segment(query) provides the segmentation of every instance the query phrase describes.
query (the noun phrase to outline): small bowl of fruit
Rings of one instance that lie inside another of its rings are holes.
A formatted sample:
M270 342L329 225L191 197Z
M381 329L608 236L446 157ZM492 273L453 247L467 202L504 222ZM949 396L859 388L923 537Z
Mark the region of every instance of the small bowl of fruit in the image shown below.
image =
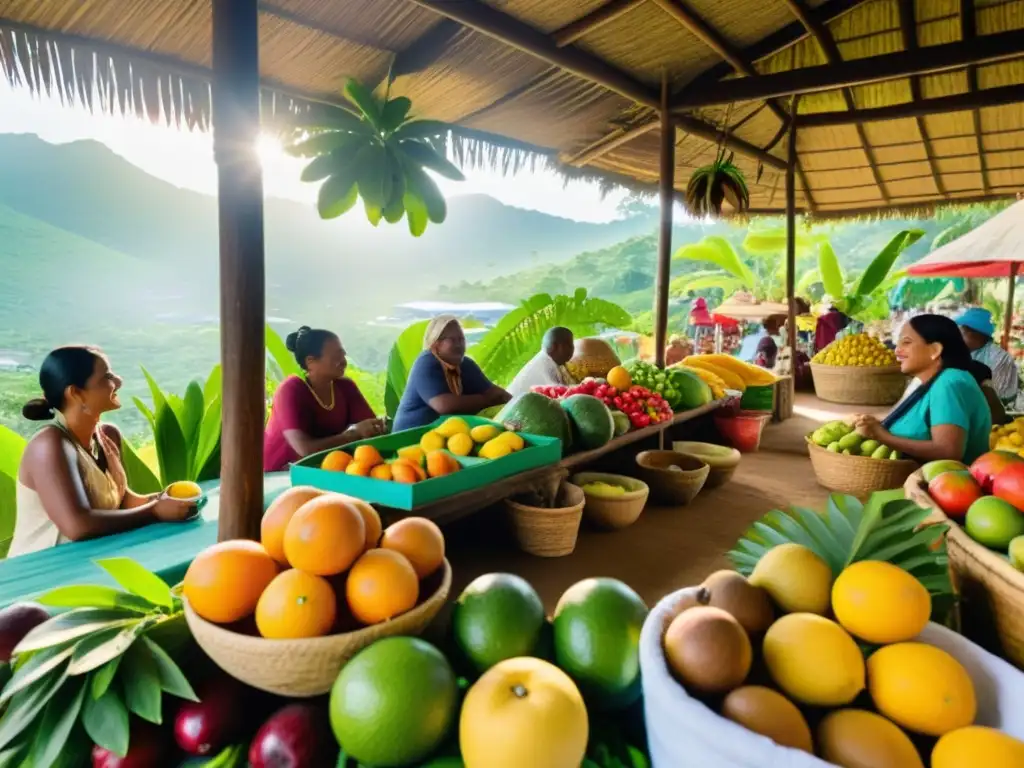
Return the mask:
M637 520L643 510L649 495L649 486L641 480L623 475L592 472L585 472L574 475L570 482L581 488L585 497L584 517L597 527L606 530L615 530L629 526Z
M188 504L194 508L190 519L196 517L201 511L208 501L208 497L198 483L186 480L171 482L161 494L165 497Z

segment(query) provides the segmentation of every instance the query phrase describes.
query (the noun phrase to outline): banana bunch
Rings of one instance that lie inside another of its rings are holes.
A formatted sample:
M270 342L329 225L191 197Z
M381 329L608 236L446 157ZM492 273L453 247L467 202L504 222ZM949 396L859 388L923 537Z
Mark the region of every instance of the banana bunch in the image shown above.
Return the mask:
M747 363L727 354L703 354L689 356L683 361L685 365L710 370L724 380L729 388L742 391L751 386L768 386L773 384L777 379L771 372L763 368Z
M313 158L301 173L304 182L321 182L317 206L322 219L336 218L349 211L361 197L369 221L375 227L383 220L394 224L406 217L411 235L421 236L430 222L441 224L448 214L445 200L426 168L452 180L464 180L462 172L444 157L443 142L451 128L445 123L429 120L412 120L407 116L412 103L405 97L379 99L358 81L350 79L342 92L356 111L325 107L304 116L295 141L287 149L292 155Z
M743 173L733 162L733 152L725 156L723 147L719 151L714 163L696 170L690 178L685 195L685 205L689 212L697 216L712 215L716 216L721 215L723 200L728 202L738 213L749 209L749 193Z
M686 366L685 361L682 363L678 363L670 367L680 367L695 375L707 384L711 390L713 397L717 400L725 397L725 391L728 387L724 379L708 368Z

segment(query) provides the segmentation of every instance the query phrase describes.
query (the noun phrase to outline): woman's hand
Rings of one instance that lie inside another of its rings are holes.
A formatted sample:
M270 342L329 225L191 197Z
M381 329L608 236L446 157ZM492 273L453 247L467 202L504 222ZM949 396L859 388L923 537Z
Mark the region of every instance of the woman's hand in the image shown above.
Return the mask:
M385 425L383 419L377 418L372 418L357 423L350 428L358 439L365 439L374 437L383 434L385 430Z
M854 417L854 426L857 433L867 438L881 441L888 433L876 417L869 414L859 414Z
M153 515L161 522L182 522L192 517L196 512L196 505L194 502L178 500L165 495L158 497L153 507Z

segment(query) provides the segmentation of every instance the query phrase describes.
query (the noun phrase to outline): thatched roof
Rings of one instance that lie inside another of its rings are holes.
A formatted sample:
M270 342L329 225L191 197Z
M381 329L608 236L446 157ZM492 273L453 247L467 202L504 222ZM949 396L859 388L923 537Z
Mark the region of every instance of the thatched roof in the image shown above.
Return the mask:
M658 180L659 129L656 118L659 83L666 76L676 96L676 185L683 189L692 170L712 160L723 127L750 184L752 208L765 212L783 209L787 125L793 70L812 68L812 78L836 63L854 85L840 89L803 84L798 104L798 164L797 207L825 215L1011 196L1024 188L1024 45L1010 39L1024 27L1023 0L488 0L260 0L261 67L266 88L265 116L269 119L312 102L340 103L339 89L347 76L380 85L393 73L392 92L409 96L420 115L459 124L455 149L465 159L513 169L527 163L557 164L571 173L652 186ZM135 110L140 114L201 127L208 125L211 30L211 0L0 0L0 68L10 81L110 110ZM917 67L915 77L893 76L908 70L906 61L889 55L951 45L945 66ZM760 99L770 83L781 98ZM871 57L871 67L843 64Z

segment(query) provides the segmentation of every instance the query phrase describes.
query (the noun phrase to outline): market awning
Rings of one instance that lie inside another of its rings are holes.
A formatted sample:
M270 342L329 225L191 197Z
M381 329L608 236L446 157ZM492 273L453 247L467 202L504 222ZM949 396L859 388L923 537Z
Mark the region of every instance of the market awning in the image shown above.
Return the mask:
M737 319L750 320L759 320L774 315L787 315L789 308L787 304L775 302L763 302L749 301L734 295L714 310L716 314Z
M909 276L957 277L972 278L1005 278L1017 273L1013 266L1024 263L1024 199L1016 203L975 229L943 246L907 269Z

